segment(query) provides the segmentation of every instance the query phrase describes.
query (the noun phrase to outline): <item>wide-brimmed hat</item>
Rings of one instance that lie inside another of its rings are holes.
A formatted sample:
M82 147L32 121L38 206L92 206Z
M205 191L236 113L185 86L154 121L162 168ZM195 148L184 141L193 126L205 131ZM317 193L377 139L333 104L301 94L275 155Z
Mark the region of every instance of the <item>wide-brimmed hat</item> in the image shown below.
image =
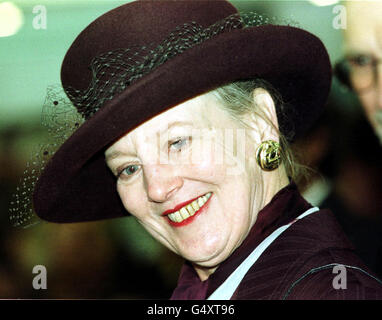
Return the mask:
M84 120L82 124L75 122L76 130L51 157L48 151L42 154L50 157L34 188L34 209L40 218L54 222L77 222L119 217L128 215L116 191L116 180L105 164L104 149L121 136L164 111L198 95L234 81L261 78L272 84L281 95L284 103L293 106L293 110L286 120L279 118L279 125L282 133L292 136L287 130L294 130L293 138L304 133L320 114L329 92L331 79L331 66L325 47L317 37L302 29L286 25L277 25L257 14L239 15L234 7L227 1L180 1L142 0L125 4L102 15L81 32L69 49L63 61L61 72L62 85L71 102L78 110ZM60 101L54 100L53 104L59 106Z

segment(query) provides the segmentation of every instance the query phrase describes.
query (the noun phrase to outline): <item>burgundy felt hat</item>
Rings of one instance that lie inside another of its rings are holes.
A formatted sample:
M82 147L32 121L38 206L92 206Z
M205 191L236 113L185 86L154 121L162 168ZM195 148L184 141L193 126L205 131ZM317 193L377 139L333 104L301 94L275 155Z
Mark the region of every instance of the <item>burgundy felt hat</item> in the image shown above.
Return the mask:
M63 144L48 161L35 186L33 197L34 210L41 219L54 222L77 222L119 217L128 215L116 191L116 180L106 165L104 157L105 148L118 138L160 113L189 99L222 85L238 80L261 78L272 84L282 96L284 102L294 107L286 123L279 119L281 131L294 127L294 138L304 133L320 114L329 92L331 80L331 68L328 55L323 44L316 36L298 28L273 24L266 21L247 25L239 19L236 10L228 1L199 1L183 0L179 1L141 0L123 5L102 15L81 32L69 49L62 64L61 77L63 87L85 121ZM105 91L109 94L92 100L91 96Z

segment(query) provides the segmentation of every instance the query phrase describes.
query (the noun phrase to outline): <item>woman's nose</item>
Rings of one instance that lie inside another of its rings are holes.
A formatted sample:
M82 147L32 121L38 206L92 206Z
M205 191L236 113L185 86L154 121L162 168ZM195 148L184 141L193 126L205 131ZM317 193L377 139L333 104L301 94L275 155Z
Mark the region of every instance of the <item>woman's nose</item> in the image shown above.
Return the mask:
M143 168L144 180L147 193L150 202L151 201L161 203L171 198L172 195L183 186L183 180L176 172L174 166L167 164L159 164L157 165L148 165Z

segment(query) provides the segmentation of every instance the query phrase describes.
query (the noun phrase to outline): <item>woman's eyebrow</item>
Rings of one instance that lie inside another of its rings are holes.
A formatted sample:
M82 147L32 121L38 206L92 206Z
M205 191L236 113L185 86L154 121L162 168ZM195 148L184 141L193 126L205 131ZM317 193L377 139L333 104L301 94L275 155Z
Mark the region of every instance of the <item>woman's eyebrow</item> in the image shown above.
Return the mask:
M164 133L164 132L169 130L173 127L178 126L186 126L184 125L192 126L194 123L190 121L184 121L176 120L178 121L174 121L168 124L167 127L164 128L157 133L161 134Z
M134 154L130 152L126 152L118 150L116 150L109 153L110 154L105 154L105 158L106 162L111 161L119 157L135 157L135 154Z
M121 156L126 155L126 154L120 151L114 151L110 153L106 155L105 154L105 158L106 162L113 160L116 158L120 157Z

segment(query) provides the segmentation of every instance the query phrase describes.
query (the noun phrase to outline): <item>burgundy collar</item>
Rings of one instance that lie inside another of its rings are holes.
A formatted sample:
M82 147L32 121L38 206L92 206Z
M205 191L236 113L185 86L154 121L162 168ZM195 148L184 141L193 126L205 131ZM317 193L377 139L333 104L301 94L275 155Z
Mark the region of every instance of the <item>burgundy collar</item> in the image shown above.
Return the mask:
M259 213L256 221L249 233L247 237L231 256L221 263L215 272L206 281L201 281L196 272L189 261L186 261L181 270L177 286L174 291L171 297L172 300L200 300L205 299L217 289L224 281L236 268L253 250L256 246L270 234L279 227L293 220L300 214L311 207L311 206L300 194L295 183L292 183L280 190L264 208Z

